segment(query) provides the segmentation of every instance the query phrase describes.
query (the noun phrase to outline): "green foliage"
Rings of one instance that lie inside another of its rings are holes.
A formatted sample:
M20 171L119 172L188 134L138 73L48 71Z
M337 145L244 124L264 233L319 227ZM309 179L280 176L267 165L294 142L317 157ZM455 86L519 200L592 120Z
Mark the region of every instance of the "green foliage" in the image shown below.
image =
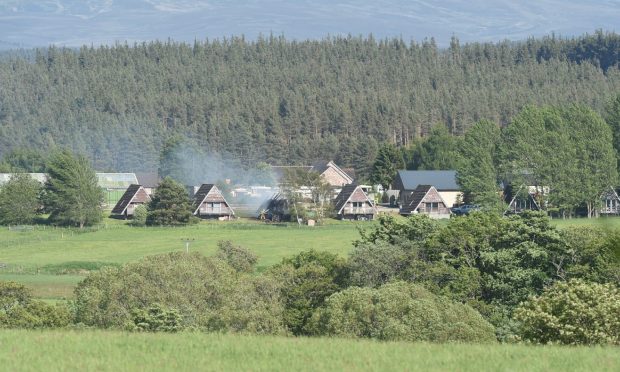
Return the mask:
M617 163L620 168L620 94L617 94L608 102L605 113L605 117L606 121L610 127L613 135L613 146L616 152L617 158Z
M572 39L548 37L515 42L454 44L453 48L439 49L433 39L411 44L399 39L377 40L371 37L332 37L321 40L287 40L283 37L249 39L240 37L191 43L159 42L74 49L52 47L35 51L32 60L17 56L0 60L0 74L5 90L0 91L1 113L0 152L4 153L20 146L28 146L46 152L57 146L70 146L73 151L89 154L95 168L123 171L158 168L163 139L181 133L194 140L197 148L223 153L229 152L247 168L259 161L275 164L310 164L320 153L324 158L344 159L343 166L356 166L366 178L370 172L364 170L377 152L370 140L406 145L430 132L429 123L442 123L454 134L460 135L483 117L505 126L527 104L588 104L601 113L606 100L620 88L620 78L616 69L618 35L597 33ZM363 154L366 146L369 156L349 157L351 153Z
M397 175L397 171L405 168L403 156L399 149L395 146L391 144L385 144L380 147L373 165L370 177L370 181L375 184L379 184L383 186L384 190L388 189Z
M601 284L589 283L578 280L572 280L568 282L559 282L545 290L542 295L532 298L520 306L515 312L515 318L521 322L520 334L523 339L533 342L545 344L556 343L576 345L609 344L620 345L620 292L617 286L610 284Z
M145 309L134 309L131 311L134 325L136 331L159 332L177 332L182 330L182 317L176 309L172 308L168 309L158 304L154 304Z
M37 150L25 148L16 148L4 155L0 164L0 168L3 173L44 173L46 169L46 163L47 161L45 155Z
M0 187L0 225L32 224L41 208L41 203L39 199L42 189L41 185L29 175L25 173L13 174L8 182Z
M429 134L413 148L410 155L408 156L411 160L407 165L407 169L420 170L451 170L456 168L459 155L459 146L460 138L451 135L446 126L441 123L432 127Z
M348 264L351 272L351 284L357 286L377 287L401 277L409 264L407 252L401 245L393 245L383 242L375 243L362 243L357 245L351 253Z
M589 217L593 216L601 194L617 182L617 163L612 142L612 132L600 116L591 109L581 106L569 106L564 108L544 107L529 107L523 110L503 132L499 155L503 173L508 181L517 187L523 184L548 188L551 192L541 204L545 206L547 202L570 213L577 206L586 204Z
M135 326L134 313L135 309L146 309L158 303L163 309L175 309L182 319L182 327L190 327L207 331L266 333L283 333L282 314L283 309L280 298L280 289L276 282L268 278L240 275L224 262L195 253L189 254L179 252L162 255L149 256L137 262L128 264L120 268L104 268L98 272L92 273L77 286L75 293L76 321L85 325L106 328L121 328L126 329Z
M131 225L139 227L145 226L147 222L148 214L148 210L146 206L144 205L139 205L134 208L134 213L130 222Z
M13 282L8 282L0 281L0 328L26 328L30 329L51 328L57 328L67 326L71 320L71 316L67 307L62 305L54 306L49 305L41 301L33 300L31 294L24 285Z
M413 215L403 220L389 215L380 215L377 220L378 223L367 229L359 229L360 239L354 242L354 246L363 243L369 243L386 242L393 244L406 241L411 242L420 242L425 240L439 228L438 223L427 216L422 214L418 215Z
M66 150L56 152L52 155L48 164L48 179L45 186L45 194L44 201L45 209L50 213L49 220L55 224L84 227L100 222L102 218L102 205L104 198L103 191L98 185L97 177L88 160L82 156L77 156Z
M253 272L255 266L258 261L258 256L247 249L240 246L236 246L230 241L220 241L218 244L218 251L216 255L217 258L225 262L238 272L247 273Z
M401 282L395 282L375 289L353 287L332 295L326 302L325 307L319 310L313 315L309 327L315 335L374 338L387 341L419 341L442 342L452 341L471 342L495 342L494 328L469 306L452 302L444 298L434 295L420 286Z
M282 284L281 291L284 302L284 323L291 332L296 335L307 334L306 324L315 310L322 306L327 297L346 287L348 274L345 260L329 252L305 251L292 257L283 259L281 263L271 268L267 274Z
M181 184L169 177L165 177L156 189L148 206L147 225L177 225L190 223L193 219L190 200L187 192Z
M496 167L497 146L499 146L500 140L500 129L497 124L489 121L484 120L477 123L466 132L460 147L459 156L460 156L457 167L457 181L465 195L464 200L467 203L477 204L489 208L497 207L500 202L498 180L498 173Z

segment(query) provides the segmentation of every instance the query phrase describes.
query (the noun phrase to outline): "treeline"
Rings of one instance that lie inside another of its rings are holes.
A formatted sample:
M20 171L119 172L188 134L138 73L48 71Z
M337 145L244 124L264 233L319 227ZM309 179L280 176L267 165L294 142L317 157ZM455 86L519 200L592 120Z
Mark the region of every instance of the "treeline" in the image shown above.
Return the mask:
M469 216L451 219L447 224L440 224L426 216L416 215L405 220L382 216L377 224L363 231L348 259L326 252L306 251L290 257L258 274L256 267L258 256L230 242L220 242L215 257L180 252L151 256L120 267L106 267L87 276L76 288L74 301L67 306L53 307L32 299L22 285L0 282L0 327L22 328L87 327L136 331L191 331L350 337L405 341L460 342L528 341L536 343L593 344L620 344L620 240L617 232L593 228L559 230L552 226L545 215L535 212L504 218L494 214L475 212Z
M33 58L10 56L0 59L0 156L16 148L36 148L44 151L56 147L66 147L89 156L97 170L133 171L157 169L160 151L165 139L180 134L205 152L223 154L239 160L246 168L260 161L276 164L296 164L309 163L319 158L334 159L343 166L363 169L371 164L381 143L408 145L417 138L427 135L434 124L443 123L453 135L461 135L474 123L484 119L505 125L527 104L547 105L583 104L602 114L606 102L620 90L619 50L620 38L617 34L598 33L573 39L560 39L553 36L517 42L459 44L456 38L448 49L439 49L433 40L407 43L400 39L377 40L373 38L345 37L328 38L320 41L289 41L282 37L264 37L252 42L239 38L196 42L192 44L164 42L82 48L74 50L53 47L35 52Z

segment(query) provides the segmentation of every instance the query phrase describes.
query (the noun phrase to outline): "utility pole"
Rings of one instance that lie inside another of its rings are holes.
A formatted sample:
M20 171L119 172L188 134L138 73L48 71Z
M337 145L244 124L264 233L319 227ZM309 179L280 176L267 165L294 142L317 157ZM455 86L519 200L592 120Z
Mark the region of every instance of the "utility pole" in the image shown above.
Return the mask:
M182 238L184 239L180 239L185 243L185 249L187 254L189 254L189 250L190 242L194 242L196 240L193 238Z

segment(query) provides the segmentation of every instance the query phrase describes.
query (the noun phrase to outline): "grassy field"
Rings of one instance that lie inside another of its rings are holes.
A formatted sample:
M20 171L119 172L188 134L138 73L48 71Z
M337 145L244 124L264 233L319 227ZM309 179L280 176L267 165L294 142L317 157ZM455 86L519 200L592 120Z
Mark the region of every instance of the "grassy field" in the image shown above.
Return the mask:
M620 349L612 347L536 347L520 345L489 345L402 343L384 343L362 340L297 338L189 333L175 334L139 334L97 331L14 331L0 330L0 365L3 371L62 371L66 370L129 371L171 370L178 371L200 370L211 371L231 370L250 371L305 371L342 370L401 371L406 370L441 371L616 371L620 363Z
M38 228L34 230L11 230L0 226L0 280L12 280L24 283L32 289L36 297L44 299L61 299L71 297L74 286L80 281L87 272L105 265L118 265L150 255L185 249L184 239L191 239L190 250L209 255L214 253L219 240L228 240L253 250L259 257L258 269L262 270L286 257L308 249L324 250L346 256L352 246L351 242L358 237L357 226L369 226L369 222L356 223L332 221L328 225L319 227L298 227L294 225L268 225L259 222L246 220L239 222L203 222L195 226L175 228L137 228L126 226L124 221L106 219L105 223L93 231L82 233L66 229ZM553 220L559 228L570 228L575 226L592 225L615 228L620 227L620 218Z
M257 223L242 223L204 222L196 226L176 228L136 228L120 225L118 221L109 221L113 224L102 226L99 230L83 233L62 229L10 231L5 227L0 230L0 280L12 280L24 283L32 288L36 297L46 299L68 298L74 287L88 270L97 269L104 265L115 265L137 260L145 256L186 249L184 239L192 239L189 250L211 255L216 251L217 241L230 240L255 252L259 257L258 269L262 270L278 262L284 257L309 249L325 250L346 256L351 248L351 242L359 236L354 223L336 223L319 227L298 227L294 225L268 225Z

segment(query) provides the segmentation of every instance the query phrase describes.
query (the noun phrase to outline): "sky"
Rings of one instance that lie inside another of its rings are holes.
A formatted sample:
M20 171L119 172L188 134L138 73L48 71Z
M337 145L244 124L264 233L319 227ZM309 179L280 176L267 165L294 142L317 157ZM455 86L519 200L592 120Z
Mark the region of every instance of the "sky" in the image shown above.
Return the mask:
M522 40L532 36L541 36L553 33L565 37L576 36L599 29L620 32L620 0L525 0L519 1L497 0L358 0L354 1L326 0L61 0L0 0L0 49L40 47L52 44L70 47L170 39L191 42L199 40L243 35L250 40L260 35L283 35L289 39L320 39L330 35L367 35L372 33L375 38L401 37L407 41L434 37L440 46L446 46L453 35L463 42L480 41Z

